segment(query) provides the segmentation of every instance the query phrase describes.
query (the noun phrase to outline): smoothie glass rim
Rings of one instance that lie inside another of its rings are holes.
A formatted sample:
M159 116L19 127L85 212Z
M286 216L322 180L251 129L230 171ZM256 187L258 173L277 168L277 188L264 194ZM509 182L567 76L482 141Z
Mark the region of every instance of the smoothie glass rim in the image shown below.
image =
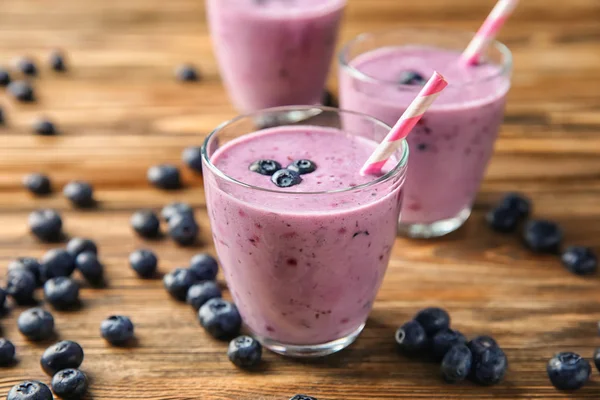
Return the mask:
M237 116L220 124L207 135L201 147L201 155L204 162L210 169L212 173L220 178L244 188L282 195L291 195L295 196L310 195L318 195L348 193L368 188L389 181L404 169L405 170L407 165L409 152L409 147L406 139L402 139L401 144L402 148L397 150L403 152L396 165L389 171L385 174L369 182L356 186L339 189L324 191L316 191L299 192L270 189L248 184L238 180L228 175L211 162L208 152L208 147L212 138L225 128L243 119L254 118L266 113L291 112L318 110L340 114L348 114L366 119L389 131L391 127L378 119L366 114L332 107L313 105L307 105L305 106L284 106L268 108ZM312 126L309 124L303 125L299 124L295 126ZM294 126L292 125L280 125L283 126Z
M451 35L464 37L467 45L474 36L476 32L466 30L422 27L414 26L415 27L400 28L366 32L360 34L344 44L338 55L338 61L343 70L348 72L355 78L367 82L391 85L403 88L403 90L408 90L418 92L423 87L406 84L402 84L397 81L393 81L376 78L365 73L351 64L352 60L348 59L349 54L352 47L368 38L375 37L380 37L387 34L406 32L418 33L419 32L427 32L439 35ZM459 83L448 83L452 87L465 87L491 81L500 77L510 75L513 65L513 60L512 53L506 45L497 40L493 40L490 45L497 49L502 56L502 62L501 67L497 73L482 78ZM392 46L383 46L369 50L372 51ZM432 45L431 47L447 48L445 47ZM368 53L365 50L361 55Z

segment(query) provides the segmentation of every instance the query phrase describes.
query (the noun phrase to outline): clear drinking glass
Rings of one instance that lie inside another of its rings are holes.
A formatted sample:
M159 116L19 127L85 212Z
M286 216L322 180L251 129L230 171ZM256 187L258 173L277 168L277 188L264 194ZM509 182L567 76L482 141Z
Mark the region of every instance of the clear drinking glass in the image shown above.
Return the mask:
M420 85L403 84L411 71L419 71L426 80L435 68L447 78L449 84L408 137L411 154L399 231L410 237L426 238L442 236L459 228L469 217L475 197L485 173L504 114L505 99L510 86L512 59L509 49L499 42L493 42L483 56L484 63L467 69L458 63L458 57L473 37L473 33L430 29L401 29L387 32L362 34L347 44L339 54L340 108L364 112L392 125L397 121L420 89Z
M381 141L391 128L370 116L319 106L293 106L269 109L238 117L219 126L207 137L202 150L206 199L214 241L230 291L246 325L263 345L273 351L284 355L313 357L326 355L340 350L352 343L363 329L386 270L396 233L409 148L405 141L392 158L395 163L389 172L357 186L322 192L287 191L274 186L272 190L243 183L229 176L210 161L216 151L231 141L265 129L263 121L270 121L269 127L299 127L304 130L316 132L323 127L339 129L346 135L356 136L377 142ZM353 155L337 153L333 142L330 151L342 160ZM329 150L320 148L307 150L322 153ZM348 121L361 122L349 126Z

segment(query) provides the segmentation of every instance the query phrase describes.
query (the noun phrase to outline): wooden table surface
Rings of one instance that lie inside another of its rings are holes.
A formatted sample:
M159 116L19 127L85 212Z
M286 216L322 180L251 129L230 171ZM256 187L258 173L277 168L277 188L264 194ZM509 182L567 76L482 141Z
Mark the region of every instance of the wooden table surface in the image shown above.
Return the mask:
M84 369L92 379L89 399L286 399L297 393L307 392L321 399L517 399L600 398L600 378L595 370L591 382L574 396L553 390L545 374L546 361L557 351L573 350L589 358L600 343L596 324L600 317L600 278L582 278L569 274L554 256L534 256L522 248L517 237L491 233L484 225L483 214L504 191L517 190L527 193L535 201L535 215L560 221L566 231L566 243L600 247L600 2L596 0L524 0L500 37L514 52L515 68L506 117L493 159L470 221L458 232L438 241L397 240L390 266L365 331L354 345L337 355L314 361L297 361L266 353L261 372L249 373L235 369L226 356L226 344L211 339L203 332L190 308L169 298L160 281L140 281L128 267L127 256L133 249L147 245L159 254L161 272L184 264L197 251L213 251L201 179L184 169L185 190L167 193L148 187L145 176L148 166L161 162L179 163L182 148L200 144L204 136L219 123L235 115L220 82L207 31L202 0L114 0L92 1L62 0L2 0L0 7L0 64L9 64L13 57L27 54L43 62L51 48L60 47L66 50L71 71L63 75L53 73L44 65L35 85L40 100L34 105L18 104L0 94L8 125L0 130L0 277L10 260L18 256L40 256L52 246L38 243L27 231L27 214L38 207L54 207L62 212L68 235L90 237L98 242L109 281L108 289L82 289L83 309L77 313L54 312L59 338L78 341L85 349ZM469 383L448 385L441 382L436 365L408 359L395 352L393 331L420 308L432 305L444 306L451 312L455 327L470 335L491 333L505 349L511 366L503 384L484 389ZM492 6L492 0L403 0L350 0L341 39L346 40L363 31L413 25L475 29ZM145 242L134 236L128 223L131 213L142 207L158 208L175 199L195 205L205 245L182 250L169 241ZM0 398L17 382L32 378L50 382L39 367L39 357L49 343L29 344L17 331L15 321L22 308L16 308L0 322L3 334L16 344L19 362L15 367L0 370ZM110 348L99 336L99 323L104 317L117 312L131 316L137 328L137 348ZM96 188L99 209L84 211L72 209L60 193L60 187L72 179L88 179ZM24 174L35 171L49 173L58 191L50 198L34 199L19 184ZM173 67L187 60L200 66L204 79L201 83L184 85L173 80ZM53 118L62 133L52 138L31 134L31 121L42 115ZM336 88L334 72L329 87Z

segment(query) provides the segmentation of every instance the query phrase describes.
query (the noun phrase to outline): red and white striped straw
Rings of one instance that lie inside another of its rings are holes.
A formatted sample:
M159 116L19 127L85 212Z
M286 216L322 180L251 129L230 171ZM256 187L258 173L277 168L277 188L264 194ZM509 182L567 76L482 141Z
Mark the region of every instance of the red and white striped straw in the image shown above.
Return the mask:
M477 64L481 56L490 43L493 41L497 34L518 4L519 0L499 0L461 56L461 62L465 65L472 65Z
M407 136L421 118L425 112L436 99L448 84L444 77L436 71L432 76L417 96L409 106L382 142L381 142L359 172L363 175L374 174L379 174L385 164L391 156L398 148L401 144L403 139Z

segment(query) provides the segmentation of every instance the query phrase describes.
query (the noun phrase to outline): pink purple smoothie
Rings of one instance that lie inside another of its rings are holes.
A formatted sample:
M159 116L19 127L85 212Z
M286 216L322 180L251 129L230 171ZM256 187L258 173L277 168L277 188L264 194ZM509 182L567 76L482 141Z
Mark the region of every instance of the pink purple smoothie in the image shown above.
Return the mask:
M378 178L360 176L358 172L376 145L373 141L345 134L337 129L312 126L275 127L246 135L225 144L212 155L211 162L222 172L239 181L269 190L262 191L227 182L211 173L205 174L205 187L214 240L230 290L247 326L258 336L283 343L301 345L320 344L341 338L355 331L365 323L386 270L396 231L396 223L400 208L404 169L391 179L360 189L351 187L368 183ZM258 159L274 159L286 167L293 159L312 159L318 168L310 174L302 175L303 181L295 186L283 189L272 183L269 177L250 171L248 166ZM344 190L335 194L317 194L306 192ZM394 158L386 166L387 170L394 168L397 162ZM329 151L334 143L335 155Z
M276 106L320 103L336 42L339 26L346 0L206 0L207 9L212 40L223 81L235 107L242 113Z
M427 224L456 217L462 211L471 207L484 175L503 118L506 94L510 85L509 77L502 74L498 65L484 64L466 69L458 64L460 52L430 47L403 46L383 48L362 54L349 63L355 71L343 67L340 73L340 108L359 111L373 116L391 125L395 123L413 99L420 88L397 84L403 71L415 71L427 79L436 70L444 75L449 85L432 106L408 138L411 153L402 212L402 224ZM362 74L374 79L365 78L357 79L355 74Z

